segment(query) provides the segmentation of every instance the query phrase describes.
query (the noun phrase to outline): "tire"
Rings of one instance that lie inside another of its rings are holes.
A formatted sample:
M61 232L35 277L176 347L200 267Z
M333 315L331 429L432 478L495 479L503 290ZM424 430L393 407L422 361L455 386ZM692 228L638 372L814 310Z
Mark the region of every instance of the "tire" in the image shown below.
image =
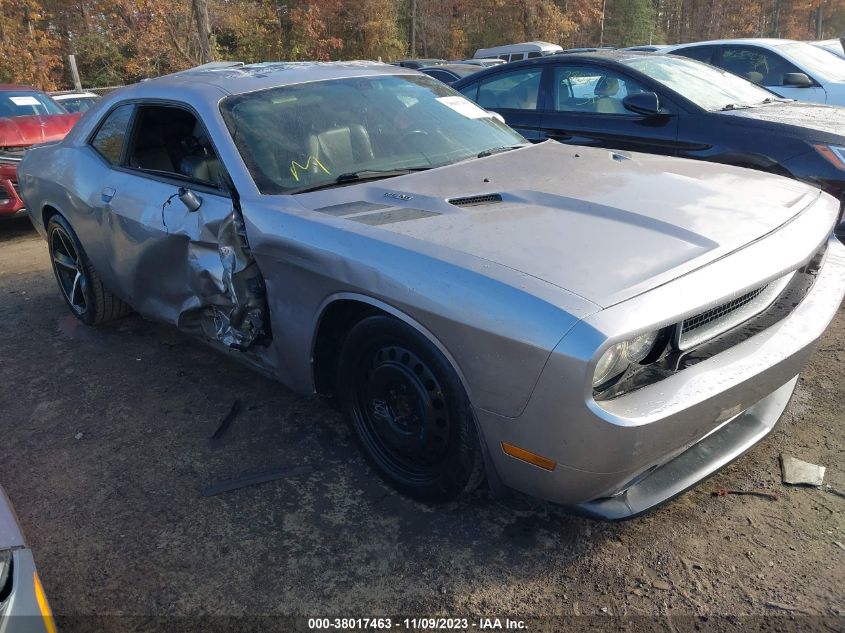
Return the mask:
M128 305L116 297L103 286L97 273L84 251L78 237L63 216L56 214L51 217L47 225L47 238L52 267L63 298L73 314L87 325L95 325L128 315L131 311Z
M471 493L484 478L483 459L469 400L457 375L446 359L424 336L398 319L380 315L367 317L354 326L344 341L338 364L337 390L339 403L346 415L354 436L369 463L388 484L407 496L429 503L443 503Z

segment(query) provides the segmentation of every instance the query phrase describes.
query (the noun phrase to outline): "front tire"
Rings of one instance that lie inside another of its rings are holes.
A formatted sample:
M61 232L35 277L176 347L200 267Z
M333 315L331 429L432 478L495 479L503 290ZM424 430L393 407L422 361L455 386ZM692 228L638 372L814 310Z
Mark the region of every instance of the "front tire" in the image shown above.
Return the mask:
M125 316L130 312L129 306L116 297L103 286L96 271L85 253L77 236L64 217L60 215L53 215L47 225L47 238L53 271L65 302L75 316L88 325L94 325Z
M437 503L449 501L471 492L484 479L483 460L470 404L459 378L443 355L421 334L403 322L389 316L370 316L355 325L344 342L338 366L338 397L358 443L369 462L385 481L403 494L426 502Z

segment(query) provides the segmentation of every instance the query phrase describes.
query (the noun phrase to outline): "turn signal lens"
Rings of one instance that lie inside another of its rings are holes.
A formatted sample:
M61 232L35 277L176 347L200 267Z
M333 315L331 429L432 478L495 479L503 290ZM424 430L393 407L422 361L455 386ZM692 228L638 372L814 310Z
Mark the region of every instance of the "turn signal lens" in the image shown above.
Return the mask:
M527 450L505 442L501 442L502 450L508 455L517 459L521 460L548 471L553 471L556 466L556 462L548 458L536 454Z
M34 590L37 602L47 633L57 633L57 628L48 602L43 587L39 578L37 572L33 572L33 578Z
M845 171L845 147L822 144L812 145L820 155L838 169Z

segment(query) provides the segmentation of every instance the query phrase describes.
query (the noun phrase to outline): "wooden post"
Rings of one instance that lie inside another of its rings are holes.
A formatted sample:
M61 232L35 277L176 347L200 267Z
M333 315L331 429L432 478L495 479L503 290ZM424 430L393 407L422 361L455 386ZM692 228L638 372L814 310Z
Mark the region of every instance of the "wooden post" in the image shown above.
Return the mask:
M599 47L602 47L604 43L604 34L605 20L606 4L606 0L602 0L602 6L600 20L600 26Z
M416 0L411 0L411 38L410 55L413 59L416 55Z
M82 90L81 82L74 54L69 54L68 59L70 67L74 85L75 90L80 91Z

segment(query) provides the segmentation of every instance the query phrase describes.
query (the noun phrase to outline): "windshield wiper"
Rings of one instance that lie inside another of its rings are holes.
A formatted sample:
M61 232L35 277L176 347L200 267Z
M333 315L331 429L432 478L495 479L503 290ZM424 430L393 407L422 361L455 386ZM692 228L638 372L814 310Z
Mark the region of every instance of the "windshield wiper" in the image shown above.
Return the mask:
M490 156L499 153L511 150L520 148L525 146L523 143L518 145L504 146L491 148L480 152L477 154L477 158L482 158Z
M348 184L366 180L375 180L410 174L416 172L433 168L430 166L421 166L417 167L385 170L361 170L353 172L349 172L341 174L332 180L318 184L290 190L286 193L293 194L304 193Z
M721 108L722 111L726 111L752 108L753 106L752 104L744 103L730 103Z

